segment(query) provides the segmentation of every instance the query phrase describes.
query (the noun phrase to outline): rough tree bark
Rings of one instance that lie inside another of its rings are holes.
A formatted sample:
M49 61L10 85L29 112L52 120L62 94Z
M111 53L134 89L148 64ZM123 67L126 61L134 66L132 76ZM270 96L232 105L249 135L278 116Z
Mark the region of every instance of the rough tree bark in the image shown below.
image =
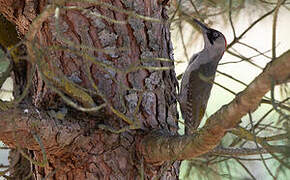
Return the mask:
M137 154L135 145L144 135L146 131L154 129L164 129L174 134L177 132L176 111L176 80L174 70L170 69L160 70L149 69L143 67L173 67L173 62L151 60L155 58L173 59L170 38L169 25L164 23L167 19L165 3L155 0L145 1L139 0L135 1L119 0L112 1L104 0L106 6L98 1L99 5L87 3L66 3L59 1L51 6L60 6L59 25L61 36L57 36L55 19L51 15L43 24L38 24L41 28L36 34L35 42L39 48L45 49L45 56L31 57L30 62L38 63L32 59L42 58L41 62L33 76L32 87L29 94L19 108L4 112L2 117L6 117L13 120L10 125L3 118L2 124L6 128L0 130L1 140L10 147L18 147L30 149L34 160L42 163L44 154L41 150L40 142L34 139L40 138L48 161L43 167L34 165L34 171L35 179L41 179L49 175L49 179L137 179L143 173L146 179L151 179L157 176L167 179L178 179L179 162L170 164L163 168L162 164L147 166ZM30 1L10 0L0 0L0 12L4 14L7 19L15 23L22 37L26 36L32 22L42 12L49 3L45 0ZM98 112L83 113L73 108L69 108L59 96L45 83L41 71L49 81L66 95L86 108L92 108L106 102L105 108ZM84 52L94 59L90 61L79 54L61 50L51 51L45 48L58 45L66 46L63 39L68 39L75 45L84 45L93 48L69 47L73 51ZM138 125L138 130L129 130L118 134L110 132L108 127L118 129L130 126L131 129ZM59 119L54 116L63 106L68 111L63 118ZM91 13L98 14L124 23L114 23L104 18L98 18ZM75 10L61 9L65 6L77 6L86 10ZM98 88L98 94L89 79L87 69L91 72L93 81ZM137 17L135 13L157 19L158 22ZM92 48L100 49L113 50L109 53L103 53ZM126 123L120 114L126 115L131 121ZM21 77L15 77L15 79L25 79L29 76L21 73ZM134 112L140 100L141 104L136 114ZM28 64L27 69L31 70L32 66ZM127 73L123 72L129 69L134 69ZM149 58L151 61L140 61ZM117 50L124 47L126 50Z
M257 108L263 95L268 91L273 83L289 82L290 74L290 50L272 61L253 82L231 102L208 119L204 127L195 134L186 136L177 136L176 89L176 79L173 67L172 50L165 6L168 1L143 0L127 0L103 1L83 0L81 4L78 0L56 1L50 4L45 0L31 1L0 0L0 11L11 21L16 23L19 32L26 40L29 64L16 64L14 73L15 82L30 82L30 72L34 72L30 94L17 107L4 111L0 111L0 140L10 147L17 148L22 155L29 154L21 148L29 149L35 179L46 177L50 179L135 179L146 178L177 179L179 171L179 160L197 157L214 149L228 130L235 127L239 122L241 117ZM18 83L16 87L17 92L25 91L24 84ZM4 109L3 104L0 100L0 108ZM28 71L17 71L22 68ZM8 107L12 104L4 103Z

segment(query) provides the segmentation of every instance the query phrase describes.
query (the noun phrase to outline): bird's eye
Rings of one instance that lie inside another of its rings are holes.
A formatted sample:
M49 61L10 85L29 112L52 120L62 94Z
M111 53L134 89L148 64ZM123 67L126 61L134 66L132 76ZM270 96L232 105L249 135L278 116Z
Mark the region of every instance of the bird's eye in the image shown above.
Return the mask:
M216 32L214 32L213 35L214 38L216 38L220 35Z

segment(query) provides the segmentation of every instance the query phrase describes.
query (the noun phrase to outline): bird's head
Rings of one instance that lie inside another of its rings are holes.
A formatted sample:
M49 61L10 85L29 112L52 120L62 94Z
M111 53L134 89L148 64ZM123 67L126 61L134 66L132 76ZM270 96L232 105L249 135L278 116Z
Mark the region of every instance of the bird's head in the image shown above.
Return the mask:
M227 43L224 35L220 32L216 30L209 28L205 25L199 21L195 19L194 18L194 22L198 24L201 29L203 35L204 41L205 50L206 49L212 49L216 51L214 52L219 52L223 54L226 49Z

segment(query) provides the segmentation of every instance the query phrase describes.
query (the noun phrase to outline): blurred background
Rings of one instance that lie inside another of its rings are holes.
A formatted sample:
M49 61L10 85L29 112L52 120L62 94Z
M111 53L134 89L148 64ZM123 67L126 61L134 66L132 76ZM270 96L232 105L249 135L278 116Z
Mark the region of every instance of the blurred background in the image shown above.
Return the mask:
M173 11L176 20L172 26L172 36L175 60L182 61L176 64L176 72L178 77L184 72L190 58L194 54L203 49L203 39L201 34L197 32L194 25L190 22L190 18L196 18L201 19L212 28L216 29L224 34L228 44L233 44L225 53L219 64L215 80L218 85L214 84L208 104L206 114L200 127L203 125L206 119L224 105L228 103L253 80L272 59L273 51L273 22L276 21L275 33L276 39L275 48L276 58L290 49L290 16L289 1L238 1L176 1L176 6L178 10ZM222 162L209 165L211 161L202 158L190 161L183 161L181 168L180 179L260 179L267 180L280 173L277 177L279 179L290 179L290 169L280 167L284 166L270 155L263 155L263 159L270 158L267 160L262 160L260 155L244 156L245 160L239 160L235 158L217 158ZM252 114L252 119L254 123L263 118L263 126L274 126L271 128L266 128L258 133L259 136L269 136L283 132L278 129L285 128L285 124L283 125L280 114L274 110L272 104L261 104L259 108ZM275 87L275 100L280 101L284 100L289 97L289 84ZM234 136L228 133L221 144L224 146L228 146L233 142ZM250 122L249 116L244 116L240 125L248 129ZM255 142L247 142L244 147L256 147ZM285 3L279 7L277 9L277 3ZM271 100L270 92L265 96ZM284 111L285 114L289 115L289 111ZM244 33L244 35L238 40L239 36ZM289 99L285 104L289 104ZM180 132L183 133L182 127Z
M171 34L174 50L174 57L176 61L175 67L177 76L181 76L187 66L188 61L192 55L203 49L203 39L192 22L193 17L202 21L211 27L218 30L224 34L231 47L227 49L219 65L215 80L218 85L214 85L212 90L205 117L201 126L204 124L205 119L215 112L222 106L230 102L238 92L242 91L255 77L261 73L266 64L270 62L273 58L273 52L277 58L284 52L290 49L290 1L278 0L269 1L263 0L185 0L181 1L172 0L170 9L171 27ZM274 174L278 179L290 179L290 173L289 169L271 155L261 155L238 157L218 157L214 160L203 157L188 161L184 161L181 166L180 179L261 179L265 180L272 179ZM254 123L262 119L263 121L257 130L259 136L268 136L278 134L286 131L287 119L283 118L283 114L279 113L274 109L272 104L263 103L252 115L252 119ZM284 85L275 87L275 101L279 102L289 98L289 85L285 84ZM3 100L12 100L12 80L8 79L0 90L0 98ZM0 152L0 168L8 165L8 150L2 149ZM222 146L230 146L237 137L229 133L223 140ZM245 128L250 128L250 123L249 116L244 116L240 125ZM243 147L256 147L255 142L250 142L240 141L235 147L239 145L243 145ZM290 143L287 141L279 141L280 145ZM180 133L183 133L183 125L180 123ZM265 98L271 100L270 91ZM285 114L290 112L281 110ZM289 106L289 100L285 102ZM280 158L287 157L282 155ZM286 161L289 166L289 160ZM275 21L276 25L272 26ZM276 33L272 32L276 29Z

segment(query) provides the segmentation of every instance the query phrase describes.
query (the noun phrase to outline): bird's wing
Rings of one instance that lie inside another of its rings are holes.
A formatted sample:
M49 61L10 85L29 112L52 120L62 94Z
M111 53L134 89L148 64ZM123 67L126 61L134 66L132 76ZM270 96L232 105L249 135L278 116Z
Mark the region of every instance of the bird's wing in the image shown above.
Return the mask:
M212 62L204 64L201 64L198 62L200 57L195 55L195 59L193 59L187 68L184 74L181 84L181 89L179 97L180 106L181 106L182 117L184 118L185 122L188 127L186 128L186 132L189 132L189 129L197 129L200 123L205 112L210 93L212 87L212 83L205 80L207 77L211 76L215 74L217 64L216 62ZM214 72L213 74L209 72ZM205 76L206 78L201 78Z

